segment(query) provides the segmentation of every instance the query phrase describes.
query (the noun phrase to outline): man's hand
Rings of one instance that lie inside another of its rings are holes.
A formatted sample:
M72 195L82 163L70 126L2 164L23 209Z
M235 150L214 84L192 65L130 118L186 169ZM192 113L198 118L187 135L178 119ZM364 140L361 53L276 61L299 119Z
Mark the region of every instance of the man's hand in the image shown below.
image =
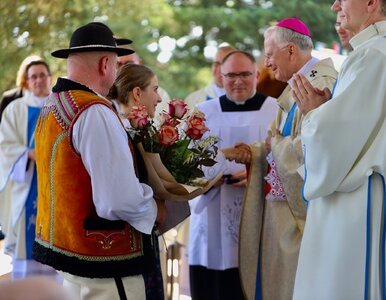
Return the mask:
M250 146L246 144L242 143L237 143L234 148L221 149L225 156L228 160L237 162L238 163L249 164L251 160L251 153Z
M239 187L245 187L247 183L247 174L246 169L241 170L231 175L230 180L235 180L238 182L233 183L232 186Z
M28 152L28 159L33 160L31 161L36 161L36 158L35 149L29 149Z
M305 115L310 111L318 107L330 99L332 95L328 87L323 90L318 89L313 87L306 77L302 74L295 74L293 77L292 95L298 106L303 115Z

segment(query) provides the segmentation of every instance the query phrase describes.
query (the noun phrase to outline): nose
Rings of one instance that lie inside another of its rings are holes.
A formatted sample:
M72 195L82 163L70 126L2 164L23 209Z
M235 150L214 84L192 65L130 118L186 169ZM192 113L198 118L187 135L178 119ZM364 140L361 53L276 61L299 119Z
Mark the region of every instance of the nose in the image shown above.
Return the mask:
M334 0L333 5L332 3L331 10L335 12L341 11L340 10L340 8L341 0Z
M236 83L243 82L241 78L241 76L237 76L234 81L234 83Z
M270 60L266 57L264 60L264 64L266 68L270 68L271 64L269 61Z

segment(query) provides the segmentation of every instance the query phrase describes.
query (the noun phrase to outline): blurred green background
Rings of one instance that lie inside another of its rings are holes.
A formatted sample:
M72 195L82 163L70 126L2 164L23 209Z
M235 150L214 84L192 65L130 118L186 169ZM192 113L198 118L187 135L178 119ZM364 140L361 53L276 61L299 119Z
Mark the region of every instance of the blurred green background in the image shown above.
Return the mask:
M60 48L67 48L72 31L78 27L92 21L105 22L117 36L130 38L134 41L132 45L140 55L144 64L152 68L157 74L161 85L173 97L183 98L191 92L204 86L211 79L210 70L211 59L217 46L228 43L240 49L249 51L258 56L263 50L263 33L265 28L284 18L296 16L305 22L311 30L314 43L330 47L334 41L339 41L334 29L335 15L330 9L331 0L312 1L308 0L231 0L227 1L213 0L107 0L103 1L91 0L37 0L33 1L11 0L0 0L0 93L14 86L17 69L24 58L31 54L37 54L45 58L51 66L54 82L56 77L65 75L65 60L52 58L49 53Z

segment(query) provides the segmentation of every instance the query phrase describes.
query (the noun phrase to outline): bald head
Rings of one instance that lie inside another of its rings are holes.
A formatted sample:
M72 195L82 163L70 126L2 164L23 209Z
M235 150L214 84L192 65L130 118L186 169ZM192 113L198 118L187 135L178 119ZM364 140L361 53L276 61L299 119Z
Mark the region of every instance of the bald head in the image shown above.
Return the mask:
M223 47L219 47L216 53L213 64L212 65L212 73L214 80L215 84L219 87L223 87L222 77L221 74L220 67L223 60L228 54L236 50L234 47L230 46L221 46Z
M87 52L70 54L67 61L67 72L68 78L84 85L85 85L103 96L107 95L115 79L117 70L117 54L113 52L98 52Z

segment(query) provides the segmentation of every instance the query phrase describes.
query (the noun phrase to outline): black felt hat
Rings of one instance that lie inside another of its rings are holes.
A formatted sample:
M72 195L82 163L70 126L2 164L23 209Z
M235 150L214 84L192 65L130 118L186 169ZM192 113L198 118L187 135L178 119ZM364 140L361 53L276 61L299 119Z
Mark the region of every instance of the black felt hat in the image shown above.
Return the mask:
M123 45L127 45L132 44L133 41L129 39L126 38L114 37L116 42L118 46Z
M81 27L75 30L72 35L68 49L63 49L57 50L51 53L52 56L59 58L68 58L69 54L74 53L84 52L103 51L115 52L119 56L127 55L135 52L130 49L117 47L117 43L112 32L109 27L102 23L96 22L92 22Z

